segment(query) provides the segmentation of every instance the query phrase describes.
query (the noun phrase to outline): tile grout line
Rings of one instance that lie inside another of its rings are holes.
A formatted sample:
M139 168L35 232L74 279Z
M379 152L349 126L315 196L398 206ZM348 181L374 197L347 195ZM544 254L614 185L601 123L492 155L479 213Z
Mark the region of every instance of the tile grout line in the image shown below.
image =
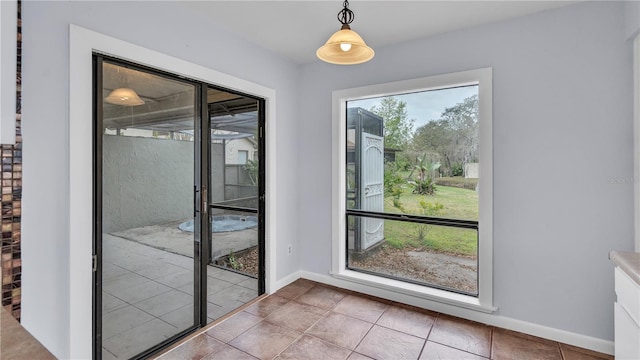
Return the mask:
M346 314L338 313L333 311L337 306L341 302L348 296L353 294L348 294L341 299L337 304L328 309L323 308L313 305L297 301L296 299L300 297L308 292L317 286L314 285L306 291L302 293L296 297L290 300L287 304L294 300L298 304L310 306L327 312L321 316L321 317L303 331L299 337L297 338L283 350L277 354L274 358L279 356L288 349L299 340L306 335L307 336L315 339L329 345L344 349L350 352L349 356L355 353L355 349L349 349L317 337L311 334L308 334L307 331L309 330L319 322L327 316L332 313L344 315L353 319L357 319ZM368 330L370 331L376 323L372 323L372 327ZM268 322L265 316L264 320L271 324L273 323ZM366 337L366 333L365 335L360 341ZM277 310L272 312L273 315ZM360 344L358 343L355 347L356 347Z
M314 305L303 303L296 301L296 299L308 292L315 287L315 285L310 288L285 304L279 307L282 307L291 302L294 301L298 304L306 305L323 310L327 310L328 311L324 314L317 320L303 331L299 337L297 338L283 350L277 354L274 358L279 356L304 336L306 335L322 341L329 344L339 347L338 345L330 343L307 333L307 331L317 324L320 321L328 314L332 312L332 309L325 309ZM265 320L266 318L277 311L276 310L263 319L268 323L273 324ZM333 308L335 308L336 304Z
M371 324L371 326L367 331L366 333L360 340L356 345L352 351L355 352L358 347L371 331L374 327L377 324L373 323L375 324Z
M303 332L295 339L281 351L276 354L272 359L274 359L278 357L284 352L300 340L306 334ZM271 324L274 325L276 324Z
M422 346L417 359L421 356L423 350L426 345L429 336L437 319L440 314L436 312L436 317L429 329L429 332L425 338L396 329L378 324L379 319L386 313L386 311L394 305L398 306L399 303L394 302L388 303L383 303L374 299L370 299L362 296L357 293L349 293L331 309L320 319L316 323L318 322L328 314L332 312L346 316L350 318L366 322L372 325L367 332L353 350L331 343L333 345L350 351L359 354L355 350L362 342L373 328L376 326L410 336L425 340ZM344 313L334 312L334 310L348 295L359 297L386 305L384 309L374 322L370 322ZM326 343L329 342L311 335L307 335L316 338ZM399 307L411 311L416 311L403 307ZM313 325L306 329L310 329Z
M557 347L560 354L560 356L561 360L566 360L565 357L563 350L562 352L562 347L560 343L558 342L556 342Z
M434 327L436 322L440 315L440 313L436 313L436 315L431 325L426 337L425 338L425 342L419 354L417 359L420 359L426 347L428 342L429 342L429 338Z
M301 340L305 335L322 343L331 345L349 352L349 357L355 353L360 354L356 350L370 333L374 326L378 326L412 336L419 337L405 332L377 324L377 323L394 304L402 304L397 302L384 303L385 307L381 314L377 316L375 321L371 322L345 314L333 311L346 297L344 297L334 305L326 309L315 305L299 302L298 299L319 285L314 285L299 294L290 298L281 297L287 300L284 304L278 305L274 310L269 312L257 323L234 338L235 339L261 323L266 323L297 331L286 325L280 325L271 323L267 318L284 307L292 301L326 311L326 313L310 325L282 350L275 357L279 356ZM353 349L347 348L307 333L312 328L325 318L332 313L343 315L352 319L356 319L367 322L371 326ZM449 345L430 340L434 333L434 331L440 320L444 319L446 315L438 312L431 311L426 315L432 315L434 319L424 340L423 346L418 354L418 359L425 353L426 346L429 341L453 350L460 351L483 359L485 355L481 355ZM492 326L488 326L489 330L489 358L495 357L494 345L496 332L499 328ZM566 360L567 358L563 351L563 344L554 340L555 347L560 353L560 360ZM239 351L246 353L246 352L231 345L226 342L224 343ZM350 292L346 294L361 297L357 292ZM407 308L408 310L421 313L420 309L415 309ZM245 311L243 311L250 315L255 315ZM262 299L267 299L270 295ZM460 319L467 321L467 319Z
M494 333L495 327L493 326L491 326L490 330L490 334L489 353L489 358L490 360L493 356L493 349Z

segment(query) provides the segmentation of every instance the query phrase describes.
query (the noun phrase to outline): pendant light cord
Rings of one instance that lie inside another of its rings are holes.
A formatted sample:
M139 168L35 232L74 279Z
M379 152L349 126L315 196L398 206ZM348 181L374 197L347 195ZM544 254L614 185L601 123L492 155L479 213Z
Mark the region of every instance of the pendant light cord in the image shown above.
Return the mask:
M343 4L343 9L338 13L337 17L340 22L343 26L347 26L354 21L354 13L348 8L349 4L348 0L345 0Z

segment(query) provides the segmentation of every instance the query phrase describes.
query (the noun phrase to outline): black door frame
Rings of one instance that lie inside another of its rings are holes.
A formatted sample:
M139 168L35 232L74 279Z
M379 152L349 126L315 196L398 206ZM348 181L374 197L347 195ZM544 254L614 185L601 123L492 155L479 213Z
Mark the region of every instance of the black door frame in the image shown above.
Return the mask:
M266 218L265 214L266 170L266 148L265 144L266 134L266 101L262 98L225 88L220 86L208 85L208 87L214 89L241 96L253 99L257 102L258 120L258 127L257 131L258 143L258 160L259 164L258 177L258 209L237 206L216 204L211 200L208 206L209 210L218 209L256 214L258 221L258 256L259 264L258 268L259 272L258 281L258 296L264 294L266 291L265 281L266 277L265 271L266 267L265 264ZM206 108L203 106L203 118L210 116ZM204 104L208 100L204 91L203 98ZM210 135L210 120L207 125L207 130ZM211 140L207 144L210 152L210 146Z
M259 262L258 296L265 293L265 180L266 171L265 136L265 99L141 65L95 52L92 59L93 71L93 123L93 240L92 258L93 277L92 296L93 300L92 311L93 359L102 359L102 174L102 149L103 105L101 101L104 97L102 71L105 60L110 63L193 85L195 89L194 167L194 314L194 325L132 358L143 359L155 354L207 324L207 267L210 261L210 246L211 242L210 223L210 208L208 190L211 184L210 167L211 132L207 96L208 87L258 100L259 153L258 226Z

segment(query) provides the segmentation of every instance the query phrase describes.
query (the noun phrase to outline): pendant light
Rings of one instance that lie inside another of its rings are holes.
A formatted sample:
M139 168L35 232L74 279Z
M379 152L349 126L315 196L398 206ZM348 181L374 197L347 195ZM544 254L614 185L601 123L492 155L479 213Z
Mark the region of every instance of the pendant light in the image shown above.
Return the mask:
M344 0L343 9L338 13L337 17L342 25L341 29L332 35L325 44L316 51L316 54L319 59L329 63L343 65L350 65L363 63L371 60L374 56L374 50L368 46L360 36L356 32L351 29L349 24L353 22L354 18L353 12L348 8L349 4L348 0Z
M106 102L117 105L134 106L141 105L145 103L132 88L117 88L110 93L105 99Z

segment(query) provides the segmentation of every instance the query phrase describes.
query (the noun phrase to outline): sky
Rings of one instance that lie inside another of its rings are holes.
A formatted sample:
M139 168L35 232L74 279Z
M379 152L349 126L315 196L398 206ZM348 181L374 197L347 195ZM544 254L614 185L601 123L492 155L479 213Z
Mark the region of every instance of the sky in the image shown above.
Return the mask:
M443 89L396 95L393 96L405 102L408 116L409 119L414 119L413 130L414 130L430 121L439 119L446 108L451 107L461 102L466 98L473 95L477 95L478 91L477 85ZM351 101L348 102L348 107L360 107L370 111L372 106L379 104L383 97Z

